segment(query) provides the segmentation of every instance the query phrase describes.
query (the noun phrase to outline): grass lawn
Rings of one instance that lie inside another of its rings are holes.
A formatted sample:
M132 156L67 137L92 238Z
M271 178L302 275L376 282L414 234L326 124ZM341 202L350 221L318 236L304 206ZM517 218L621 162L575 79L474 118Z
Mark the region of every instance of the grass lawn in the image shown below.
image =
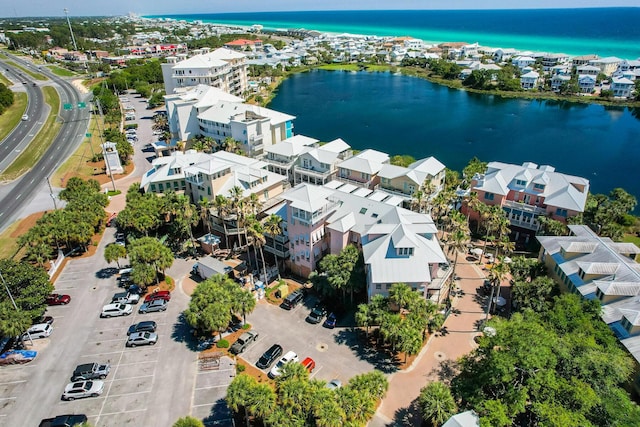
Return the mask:
M36 221L42 217L43 212L39 212L17 221L12 224L3 231L0 235L0 259L4 259L14 257L18 252L19 248L17 242L18 237L24 234L35 225Z
M640 247L640 237L634 234L625 234L623 240L623 242L628 242L633 243L637 246Z
M12 84L12 82L7 79L3 74L0 74L0 83L2 83L6 86L11 86Z
M49 68L51 72L58 76L65 77L69 77L74 76L77 74L69 70L56 66L50 66L47 68Z
M0 177L1 180L12 180L18 177L34 166L44 154L53 141L60 129L61 123L57 122L56 118L60 108L60 99L56 90L51 87L44 87L43 90L45 97L45 101L50 107L50 112L42 128L29 145L18 157L4 172Z
M32 71L18 64L13 61L8 60L6 63L18 68L25 73L37 80L43 81L48 80L47 77L42 74L35 72Z
M84 139L82 144L78 148L53 174L52 181L58 185L66 180L71 176L75 176L84 179L88 179L95 178L95 167L89 163L94 153L100 153L101 149L100 145L101 141L99 129L103 129L103 122L98 128L98 120L102 120L96 115L92 115L88 131L92 136Z
M360 70L360 66L357 64L329 64L325 65L322 65L316 68L324 70L330 70L334 71L338 70L347 71L356 71Z
M27 102L27 95L23 92L14 92L14 104L5 111L0 117L0 141L4 139L19 123L23 114L26 110Z

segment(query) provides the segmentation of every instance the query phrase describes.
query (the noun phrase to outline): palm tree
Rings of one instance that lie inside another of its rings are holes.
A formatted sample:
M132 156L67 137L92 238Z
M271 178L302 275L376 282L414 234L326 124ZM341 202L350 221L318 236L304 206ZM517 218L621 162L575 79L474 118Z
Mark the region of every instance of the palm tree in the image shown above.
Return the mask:
M276 237L282 234L282 226L281 226L283 219L279 215L275 214L270 214L264 223L264 233L268 235L273 239L274 245L274 249L276 249ZM276 265L278 276L278 280L280 280L279 266L278 257L276 253Z
M359 304L355 316L355 320L357 325L361 327L366 327L366 336L368 340L370 326L373 324L373 314L368 304Z
M226 137L222 144L224 148L224 151L231 152L237 154L243 153L242 152L241 145L239 141L236 140L231 137Z
M206 229L208 234L212 233L211 232L211 224L209 220L209 209L211 205L208 199L205 197L199 201L198 204L199 209L200 219L204 228Z
M454 262L452 270L451 278L451 285L455 279L456 275L456 271L459 253L464 250L466 243L469 239L469 235L468 228L463 226L458 227L449 236L449 248L453 253ZM450 300L451 296L451 289L449 289L447 298Z
M496 301L499 296L499 292L501 284L506 278L509 272L509 265L505 263L499 258L494 264L490 271L489 280L492 284L492 289L490 298L488 302L486 315L485 319L488 319L489 314L491 310L494 300L495 295Z
M404 308L406 308L409 302L417 297L417 295L407 284L403 283L396 283L391 286L389 293L389 300L397 305L400 311Z
M119 259L126 257L127 253L125 246L120 245L113 243L106 245L104 252L104 257L107 263L110 263L114 261L117 263L118 268L120 268Z
M395 351L395 346L398 339L400 337L402 321L400 314L385 313L382 318L380 327L380 331L385 340L391 343L392 347L392 351L396 352Z
M399 350L405 353L404 363L406 363L408 355L415 355L419 353L423 343L424 327L419 328L406 322L405 321L401 328L401 332L399 335Z
M228 231L227 233L226 220L230 204L228 199L224 196L220 194L217 194L214 199L213 204L217 212L218 219L222 222L223 226L226 243L226 248L230 250Z
M259 221L253 220L248 228L248 232L251 236L253 241L254 250L257 252L259 250L261 257L265 284L268 285L269 279L267 274L266 265L264 257L263 247L266 242L266 238L264 236L264 229L262 225ZM257 255L256 260L257 262Z
M204 151L209 153L213 151L217 144L216 140L213 138L209 136L205 136L202 140L204 148Z
M237 307L242 315L243 319L243 324L246 324L246 315L254 310L256 305L256 300L251 292L241 289L240 292L235 293L234 297Z
M245 418L248 426L248 412L246 408L247 402L249 401L251 393L257 384L257 381L252 377L246 374L241 374L235 377L227 389L226 397L225 399L229 408L236 413L239 413L241 408L245 411Z
M255 384L251 389L245 404L245 409L247 413L261 419L265 418L272 412L276 405L276 395L273 389L267 384Z
M240 229L245 214L244 210L243 195L244 190L238 185L232 187L229 191L230 199L231 197L230 208L231 212L235 214L236 220L236 228ZM238 237L239 242L239 246L242 246L242 243Z
M421 213L424 204L425 196L424 192L422 190L419 190L415 191L411 200L411 209L417 212Z
M452 416L457 412L457 407L449 389L446 385L440 382L432 382L422 389L418 398L419 406L421 410L423 419L434 427L441 426Z

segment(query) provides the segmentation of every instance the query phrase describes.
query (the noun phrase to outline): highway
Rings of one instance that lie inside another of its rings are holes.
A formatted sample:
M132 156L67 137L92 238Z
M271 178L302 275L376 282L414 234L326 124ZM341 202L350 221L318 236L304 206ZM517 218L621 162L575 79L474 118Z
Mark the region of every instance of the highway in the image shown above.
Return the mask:
M23 84L27 93L28 101L27 108L25 112L28 116L28 120L21 121L18 125L4 140L0 141L0 173L6 169L15 159L37 133L43 122L45 112L43 94L41 89L29 75L0 61L0 67L5 70L5 75L16 84Z
M70 110L61 110L58 117L63 123L59 133L40 161L28 172L20 178L9 192L0 199L0 230L4 229L13 222L23 206L29 202L37 193L39 188L46 185L46 178L53 173L60 164L72 154L81 142L87 130L90 116L89 108L81 109L77 108L78 103L87 101L87 99L82 99L74 87L64 79L55 75L44 67L36 69L32 63L10 55L11 59L24 67L33 69L46 76L55 83L62 104L71 104L75 107ZM14 69L17 74L24 74L20 69ZM42 108L42 100L39 107Z

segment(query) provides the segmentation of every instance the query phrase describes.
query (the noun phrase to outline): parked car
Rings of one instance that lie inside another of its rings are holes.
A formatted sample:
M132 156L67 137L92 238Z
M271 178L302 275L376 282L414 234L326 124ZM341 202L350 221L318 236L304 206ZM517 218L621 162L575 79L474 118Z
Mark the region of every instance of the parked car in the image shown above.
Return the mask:
M109 374L110 370L110 364L101 364L93 362L95 363L90 363L78 365L75 369L70 380L74 382L81 380L104 379Z
M100 317L104 318L108 317L127 316L131 314L133 310L132 305L128 304L108 304L103 307Z
M326 387L333 390L336 389L343 387L341 381L338 379L332 379L332 380L328 382Z
M269 368L274 361L279 357L280 357L283 351L282 347L278 344L274 344L262 355L256 364L257 368L264 369Z
M259 334L254 331L247 331L241 335L231 347L230 346L229 352L233 354L239 354L243 352L248 346L258 338Z
M149 302L143 303L140 307L138 312L142 314L151 312L166 311L168 303L165 299L158 299Z
M53 418L45 419L41 420L39 427L72 427L80 425L84 423L88 420L86 415L82 414L68 414L64 415L60 415Z
M269 377L273 379L280 375L281 375L281 370L284 365L290 362L298 362L299 359L296 353L292 351L289 351L282 357L270 371L268 374Z
M326 310L321 304L317 304L312 310L308 316L307 315L306 321L313 324L317 324L321 322L326 315Z
M51 324L54 322L54 318L51 316L43 316L45 315L41 316L33 323L35 324L39 324L44 323Z
M312 358L308 357L302 361L302 365L309 371L310 374L314 370L316 365L314 360Z
M129 293L141 295L145 294L147 292L147 288L148 287L135 284L127 284L126 283L125 288Z
M137 304L140 299L140 295L134 293L126 292L121 292L113 295L111 303L130 304Z
M52 305L65 305L67 304L71 301L71 297L68 295L66 295L54 293L46 297L46 304L51 306Z
M287 310L290 310L294 308L304 299L304 295L302 291L301 290L297 290L286 296L284 300L281 305L281 307Z
M332 312L327 316L323 325L325 327L331 329L335 328L337 321L336 315Z
M145 303L153 301L158 299L162 299L168 301L170 301L171 297L171 295L170 291L154 291L154 292L146 296L144 300Z
M154 332L156 331L157 325L155 321L144 321L131 325L128 330L127 333L128 336L136 332Z
M89 380L87 381L80 381L67 384L62 395L62 400L72 401L76 399L90 397L96 397L102 394L104 390L104 382L99 380Z
M129 337L126 343L126 347L133 347L141 345L154 345L157 341L158 337L156 333L152 332L133 332Z
M42 324L37 324L30 327L23 335L23 339L28 339L29 337L32 339L46 338L50 336L53 330L53 328L50 324L46 323L40 323Z

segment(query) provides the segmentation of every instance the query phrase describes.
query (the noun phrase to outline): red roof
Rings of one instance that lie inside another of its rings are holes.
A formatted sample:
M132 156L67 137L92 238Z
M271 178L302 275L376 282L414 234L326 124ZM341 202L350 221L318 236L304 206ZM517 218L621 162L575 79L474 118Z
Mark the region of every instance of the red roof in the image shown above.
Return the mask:
M252 45L256 43L261 43L261 40L252 40L242 39L238 39L233 41L232 41L225 44L227 46L241 46Z

